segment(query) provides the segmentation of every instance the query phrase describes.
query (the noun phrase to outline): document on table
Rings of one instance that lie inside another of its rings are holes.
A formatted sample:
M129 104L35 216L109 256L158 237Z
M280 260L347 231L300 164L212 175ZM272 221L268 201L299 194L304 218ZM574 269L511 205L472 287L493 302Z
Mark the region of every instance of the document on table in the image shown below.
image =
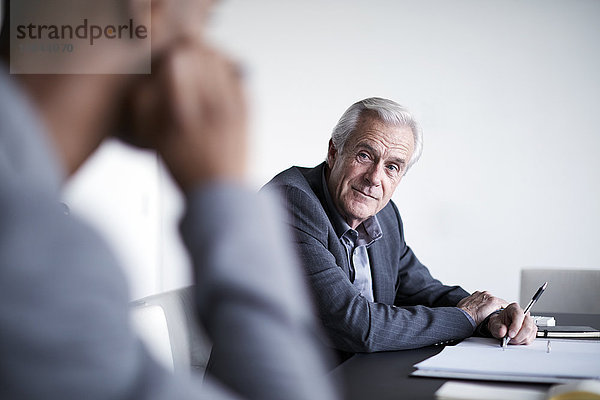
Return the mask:
M508 399L515 400L547 400L546 394L547 390L543 389L497 386L500 384L480 383L474 383L459 381L448 381L436 391L436 399L441 400L504 400ZM513 385L523 385L521 383Z
M600 341L568 340L552 339L549 352L546 339L537 339L530 346L518 345L510 345L504 350L500 347L499 340L488 338L469 338L455 346L447 346L441 353L415 365L417 369L411 375L420 376L466 379L506 381L557 383L567 382L576 379L600 379Z

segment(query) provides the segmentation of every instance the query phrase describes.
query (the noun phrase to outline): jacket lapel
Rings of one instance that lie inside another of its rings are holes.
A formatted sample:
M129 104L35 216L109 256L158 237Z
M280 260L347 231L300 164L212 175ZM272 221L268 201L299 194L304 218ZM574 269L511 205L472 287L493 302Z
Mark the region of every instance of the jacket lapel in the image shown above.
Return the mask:
M331 222L332 218L330 214L325 196L323 192L322 178L323 170L325 167L325 162L324 162L314 168L301 170L312 191L314 192L326 213L328 218L328 233L329 249L335 257L337 265L341 267L350 281L350 267L345 247L341 243L337 235Z

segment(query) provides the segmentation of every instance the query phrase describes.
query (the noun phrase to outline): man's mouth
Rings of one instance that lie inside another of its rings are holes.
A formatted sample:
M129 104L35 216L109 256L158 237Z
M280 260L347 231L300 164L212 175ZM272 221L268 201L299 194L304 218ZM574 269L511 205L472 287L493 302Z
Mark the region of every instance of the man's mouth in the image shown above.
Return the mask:
M367 197L371 199L377 200L379 199L362 191L356 188L352 187L353 190L358 193L365 197Z

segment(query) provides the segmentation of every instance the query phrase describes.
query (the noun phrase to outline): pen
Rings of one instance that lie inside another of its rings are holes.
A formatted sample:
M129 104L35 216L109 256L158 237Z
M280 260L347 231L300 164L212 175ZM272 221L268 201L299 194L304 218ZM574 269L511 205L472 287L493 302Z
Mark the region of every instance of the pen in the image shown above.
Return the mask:
M532 298L524 310L524 314L527 314L533 306L541 296L547 287L548 283L549 282L545 282L537 291ZM508 335L508 331L505 336L502 340L502 344L501 345L504 350L511 339Z

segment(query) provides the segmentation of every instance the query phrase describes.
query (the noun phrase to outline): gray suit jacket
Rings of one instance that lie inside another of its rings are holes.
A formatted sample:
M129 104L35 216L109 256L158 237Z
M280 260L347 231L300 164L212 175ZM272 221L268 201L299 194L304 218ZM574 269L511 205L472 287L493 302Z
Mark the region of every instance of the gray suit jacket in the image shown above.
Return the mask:
M457 286L445 286L431 276L427 268L422 265L405 242L401 218L395 204L391 201L377 215L384 236L368 249L371 266L375 302L368 302L350 282L350 268L345 250L334 230L322 187L323 164L313 168L293 167L277 175L264 188L282 193L290 215L290 223L295 236L295 244L317 301L320 317L335 348L347 352L370 352L413 348L465 338L473 334L473 326L463 312L454 306L469 293Z
M219 367L210 378L202 384L197 380L174 376L160 366L133 333L129 319L129 296L125 277L109 248L94 230L75 216L65 216L59 202L62 172L35 112L0 65L0 399L211 399L331 399L336 397L328 380L315 335L317 325L308 305L308 296L302 284L302 273L293 262L272 202L266 203L247 190L228 185L208 185L189 194L182 226L182 233L194 264L196 310L208 333L219 356Z

